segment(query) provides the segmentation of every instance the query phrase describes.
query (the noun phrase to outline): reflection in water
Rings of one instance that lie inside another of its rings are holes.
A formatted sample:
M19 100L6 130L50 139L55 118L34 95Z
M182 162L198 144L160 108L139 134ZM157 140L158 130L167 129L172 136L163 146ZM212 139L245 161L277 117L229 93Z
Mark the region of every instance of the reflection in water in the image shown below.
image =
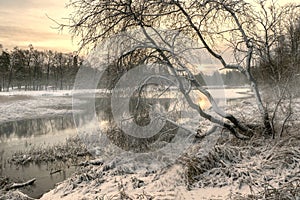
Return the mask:
M58 116L49 118L31 119L21 120L12 122L8 122L0 124L0 176L9 177L12 182L20 182L34 178L37 179L34 185L28 189L27 187L21 188L24 193L35 198L39 198L44 193L53 188L56 183L64 180L68 177L75 171L75 167L66 168L59 173L50 176L49 171L52 164L50 163L32 163L27 166L14 166L8 163L7 162L7 158L12 156L16 152L24 152L29 151L33 147L37 147L57 144L65 141L67 137L73 137L76 133L72 115L66 115L62 116ZM60 165L59 163L55 163L52 165Z
M58 132L59 131L69 128L74 128L73 118L72 115L66 115L62 116L58 116L54 118L46 118L30 119L8 122L0 124L0 136L1 140L9 139L10 137L23 138L34 136L41 135Z
M150 113L153 105L159 106L161 110L160 116L155 116L158 118L163 118L159 120L163 120L165 118L171 120L175 122L180 118L182 109L181 104L179 104L178 99L170 98L141 98L131 97L129 104L129 113L117 113L125 119L122 123L122 128L120 128L114 119L112 111L111 103L111 99L109 98L98 98L95 103L96 105L96 112L98 117L99 123L101 130L113 144L126 151L139 152L139 153L143 152L156 151L152 147L153 144L159 140L161 143L163 140L165 145L173 140L178 129L178 126L173 124L168 121L165 122L163 127L156 133L153 136L145 138L135 137L131 135L124 132L124 128L130 124L130 123L134 123L141 127L149 125L150 121ZM133 132L138 130L132 130Z

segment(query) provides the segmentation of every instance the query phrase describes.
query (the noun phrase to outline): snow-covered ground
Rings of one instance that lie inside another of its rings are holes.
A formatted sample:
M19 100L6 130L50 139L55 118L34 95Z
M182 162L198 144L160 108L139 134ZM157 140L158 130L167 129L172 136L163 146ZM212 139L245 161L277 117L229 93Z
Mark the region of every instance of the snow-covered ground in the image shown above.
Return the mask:
M185 161L185 154L180 158L183 162L176 163L164 169L152 172L138 171L140 172L133 172L126 166L111 165L113 163L105 163L101 166L90 166L84 167L81 171L59 185L41 198L43 200L48 200L61 199L65 200L82 199L101 199L105 200L134 199L173 199L202 200L215 199L219 200L232 199L300 199L300 194L299 185L300 179L299 166L300 168L299 125L298 120L300 109L300 101L295 99L295 114L293 127L280 138L277 135L275 139L268 137L264 138L260 132L249 141L243 142L225 134L214 134L219 142L209 149L209 154L202 155L202 149L206 144L202 141L193 145L191 152ZM246 117L255 123L258 113L253 98L249 100L244 100L228 108L229 111L241 118ZM193 178L193 182L188 184L187 181L191 179L188 172L192 173Z
M65 200L84 199L101 199L105 200L134 199L146 200L151 199L160 200L164 199L173 200L196 200L215 199L222 200L227 198L230 194L234 187L229 186L221 188L212 188L214 187L187 189L184 176L184 170L183 166L177 165L173 165L173 166L161 172L149 174L144 173L121 175L102 176L103 172L103 167L94 167L84 174L86 175L95 174L99 174L99 180L90 181L86 180L80 181L78 176L74 177L74 187L72 190L69 186L71 179L59 185L53 190L43 196L40 200L50 200L61 199ZM249 192L249 189L243 188L240 192L245 193Z
M0 92L0 123L24 119L40 118L67 114L72 112L72 100L73 90L62 90L54 91L48 90L50 91L20 91ZM234 99L239 98L250 97L251 95L249 88L239 88L237 89L215 89L211 90L213 96L217 98L221 98ZM92 94L94 93L99 94L106 94L109 92L106 90L93 90L89 91L83 90L81 91L76 91L76 93Z
M22 91L0 92L0 123L25 119L32 119L57 116L68 114L72 113L72 90L63 90L59 91Z
M56 188L47 193L41 198L42 200L59 199L67 200L84 199L194 199L198 200L205 199L228 199L232 193L248 194L256 192L261 188L265 190L272 186L279 188L285 180L291 181L296 180L300 181L299 165L300 161L299 136L294 132L289 136L286 132L284 140L279 140L265 139L261 137L257 138L245 143L241 143L233 139L217 146L211 149L212 162L216 164L209 167L202 173L198 172L203 166L211 165L211 161L206 162L207 158L193 157L197 158L194 164L192 160L183 164L174 164L164 169L153 172L149 172L141 171L137 173L130 172L130 169L119 166L111 166L110 163L105 163L101 166L87 166L82 168L82 170L65 181L57 185ZM52 115L58 115L72 112L72 95L71 91L67 91L47 92L43 91L41 92L18 92L0 93L0 122L29 118L34 118ZM258 114L253 98L239 102L228 110L243 120L250 118L256 119ZM226 97L232 99L236 98L249 97L251 94L248 88L230 89L225 93ZM191 186L191 188L187 188L187 176L186 171L188 167L192 172L195 166L195 174L198 174L197 179ZM300 100L295 101L294 112L296 114L293 118L296 126L297 119L299 119L300 105ZM194 145L197 157L203 144ZM222 188L219 184L225 184ZM206 184L206 187L200 187Z

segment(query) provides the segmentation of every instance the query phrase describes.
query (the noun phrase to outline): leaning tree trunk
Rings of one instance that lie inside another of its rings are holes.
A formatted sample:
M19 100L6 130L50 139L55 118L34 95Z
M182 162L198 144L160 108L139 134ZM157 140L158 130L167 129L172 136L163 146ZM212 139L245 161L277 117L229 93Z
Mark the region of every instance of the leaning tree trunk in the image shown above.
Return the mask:
M209 92L202 88L189 69L183 65L178 61L180 66L189 74L189 80L195 82L198 90L206 96L210 102L212 106L214 111L221 117L230 121L232 124L223 121L223 120L213 116L203 111L199 105L195 104L190 95L184 88L183 84L176 70L168 57L163 50L161 50L154 40L148 34L143 25L141 25L144 34L148 39L154 46L168 66L177 80L179 84L179 90L184 96L188 103L190 107L198 112L200 116L220 126L225 128L231 132L234 136L240 139L245 140L250 139L253 135L253 131L247 126L242 123L232 115L227 113L220 109ZM173 59L177 60L176 58Z
M265 129L265 133L269 134L269 135L273 134L273 130L271 124L268 111L266 107L263 104L260 93L255 80L251 73L251 65L253 50L253 45L251 44L251 40L246 34L238 18L233 10L226 6L223 2L219 2L215 1L215 3L223 7L232 17L240 33L247 48L246 62L245 66L227 64L223 57L213 50L207 43L204 37L198 28L193 22L191 18L184 8L183 8L179 2L176 4L186 18L190 25L197 35L201 41L204 46L211 55L219 60L225 69L235 69L239 71L246 76L250 83L255 96L257 105L260 112L263 124Z
M269 115L267 108L263 105L263 103L260 92L259 91L257 84L251 73L250 68L246 70L245 73L249 81L250 81L252 90L253 90L256 101L256 102L258 106L265 130L264 134L265 133L267 135L273 135L274 133L274 131L271 125L271 123Z

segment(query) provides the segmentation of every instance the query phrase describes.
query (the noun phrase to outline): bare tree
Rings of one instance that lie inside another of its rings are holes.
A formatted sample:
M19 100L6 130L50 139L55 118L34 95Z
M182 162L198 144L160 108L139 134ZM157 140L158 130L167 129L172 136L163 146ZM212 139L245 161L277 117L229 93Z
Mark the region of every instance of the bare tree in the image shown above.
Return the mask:
M265 129L265 133L269 135L273 132L267 107L263 103L259 89L251 70L253 63L255 50L261 48L261 46L256 47L256 40L253 36L253 32L248 31L254 27L253 23L255 17L252 13L256 13L256 8L242 0L199 0L184 1L174 0L160 0L156 1L136 0L102 0L98 1L74 0L68 5L76 10L70 18L70 23L66 25L60 23L60 28L69 28L74 36L80 37L80 44L81 48L96 46L98 42L124 31L132 30L139 28L142 32L146 42L152 45L147 45L148 59L144 59L145 62L154 58L158 61L168 66L171 72L177 79L180 83L181 72L185 72L185 78L196 86L198 90L208 98L217 116L212 116L200 108L192 99L187 89L180 85L180 90L184 95L189 105L203 117L214 123L222 126L226 128L237 137L242 139L246 139L252 136L253 132L246 124L242 123L234 116L225 112L219 108L211 94L201 86L193 73L193 69L176 54L170 49L175 48L174 44L176 34L172 36L174 40L166 40L167 36L163 32L159 31L161 26L165 29L179 32L198 41L205 50L221 64L223 69L236 70L246 76L253 90L258 108L260 112L262 123ZM234 62L229 62L221 53L224 49L226 45L230 45L234 52L235 58ZM120 62L125 59L145 49L145 47L138 47L117 58ZM268 28L272 29L276 24L268 24ZM159 44L157 38L161 39ZM163 43L163 49L160 43ZM222 119L226 119L225 123Z
M254 56L257 63L257 67L255 70L255 75L262 86L268 88L265 92L266 102L269 106L269 111L271 114L271 125L274 138L277 131L278 135L281 136L285 125L292 114L292 105L291 107L292 98L291 94L295 92L294 88L296 83L297 66L299 62L298 43L297 30L299 18L299 7L295 4L288 4L281 6L275 1L259 1L256 5L256 11L250 14L253 16L251 21L253 25L248 31L253 39L255 46ZM286 104L289 104L286 109ZM282 110L286 110L283 113ZM281 123L277 122L284 121Z
M8 52L2 50L2 46L0 43L0 73L1 75L0 80L1 78L0 83L1 81L0 86L0 91L3 91L5 88L6 77L7 77L9 69L10 63L10 57L9 53L6 53Z
M294 4L289 4L282 6L278 5L275 1L258 1L257 8L251 15L253 16L251 22L253 25L248 31L250 36L252 37L255 44L255 56L262 67L266 67L261 71L265 70L268 75L269 84L274 85L284 84L286 80L290 78L288 73L292 71L288 66L284 66L284 61L291 61L297 58L296 54L297 49L296 45L297 41L295 33L295 29L297 26L297 20L299 17L299 7ZM280 55L281 59L279 56L275 59L276 55Z

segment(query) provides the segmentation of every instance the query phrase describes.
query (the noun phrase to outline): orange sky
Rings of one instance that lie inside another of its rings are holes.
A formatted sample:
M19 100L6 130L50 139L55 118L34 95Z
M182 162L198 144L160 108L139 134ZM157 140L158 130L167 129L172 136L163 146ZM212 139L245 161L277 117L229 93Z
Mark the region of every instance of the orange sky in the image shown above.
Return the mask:
M29 44L33 44L34 47L38 49L49 49L58 50L64 52L68 52L75 51L77 48L76 42L72 42L70 33L68 35L68 30L64 30L61 34L58 30L51 28L57 26L54 22L47 18L47 15L56 20L61 22L65 21L61 18L67 17L70 10L65 9L65 4L69 2L69 0L0 0L0 43L6 48L10 49L16 46L27 49ZM280 3L293 2L300 3L300 0L279 0Z
M68 0L54 0L50 1L40 0L0 0L0 44L2 44L4 48L10 49L16 46L27 49L29 44L33 44L34 47L38 49L51 49L66 52L71 52L76 50L76 43L71 41L71 36L68 32L68 30L64 30L62 34L56 29L51 28L58 26L46 16L47 15L58 21L63 22L63 18L68 16L68 10L64 7Z

